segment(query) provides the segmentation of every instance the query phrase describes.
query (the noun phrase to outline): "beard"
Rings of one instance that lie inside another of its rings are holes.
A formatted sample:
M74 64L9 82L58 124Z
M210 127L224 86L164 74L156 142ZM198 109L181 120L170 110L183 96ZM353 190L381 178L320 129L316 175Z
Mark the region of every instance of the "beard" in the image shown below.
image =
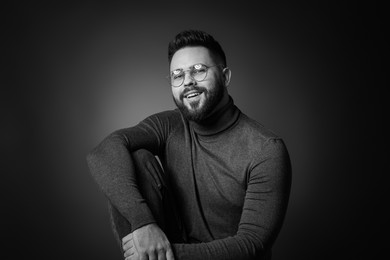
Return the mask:
M224 92L224 86L221 84L216 84L216 86L210 90L205 89L207 88L195 86L189 87L180 95L179 100L174 97L173 98L176 105L187 120L193 121L197 123L200 123L209 117L221 100L223 96ZM193 90L201 92L204 96L205 100L202 106L200 105L200 101L192 102L190 104L191 109L184 105L184 95L190 91L194 91Z

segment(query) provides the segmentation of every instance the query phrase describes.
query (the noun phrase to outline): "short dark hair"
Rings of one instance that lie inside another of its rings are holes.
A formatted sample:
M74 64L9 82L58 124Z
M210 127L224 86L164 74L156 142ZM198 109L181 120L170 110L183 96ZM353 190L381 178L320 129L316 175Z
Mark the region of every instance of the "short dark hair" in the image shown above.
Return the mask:
M173 56L177 51L185 47L193 46L202 46L208 49L214 55L221 59L222 63L226 67L227 63L226 62L226 57L224 52L220 44L209 34L205 32L197 30L185 30L176 35L174 39L169 43L168 50L168 59L170 64Z

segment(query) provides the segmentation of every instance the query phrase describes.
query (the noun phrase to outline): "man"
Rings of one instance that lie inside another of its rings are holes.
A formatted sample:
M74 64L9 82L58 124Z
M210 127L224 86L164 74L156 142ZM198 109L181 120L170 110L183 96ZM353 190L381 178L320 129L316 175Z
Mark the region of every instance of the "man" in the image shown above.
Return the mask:
M174 101L179 109L158 113L147 118L135 126L114 132L89 154L88 161L91 172L109 199L114 231L121 243L125 259L270 259L272 245L281 227L287 207L291 181L291 170L289 157L282 139L242 113L234 104L227 90L232 74L226 63L226 57L219 43L211 36L205 32L189 30L179 33L169 45L170 82ZM161 167L155 156L161 161Z

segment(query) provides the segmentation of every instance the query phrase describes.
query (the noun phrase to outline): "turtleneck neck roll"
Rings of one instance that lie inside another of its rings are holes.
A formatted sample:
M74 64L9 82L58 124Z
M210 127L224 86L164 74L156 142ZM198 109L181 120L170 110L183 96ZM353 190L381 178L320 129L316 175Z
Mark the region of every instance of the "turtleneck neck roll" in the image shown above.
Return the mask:
M203 122L199 123L193 121L189 121L189 124L196 134L204 136L209 136L217 134L231 127L238 119L241 112L234 104L233 100L229 95L229 102L218 110L205 120Z

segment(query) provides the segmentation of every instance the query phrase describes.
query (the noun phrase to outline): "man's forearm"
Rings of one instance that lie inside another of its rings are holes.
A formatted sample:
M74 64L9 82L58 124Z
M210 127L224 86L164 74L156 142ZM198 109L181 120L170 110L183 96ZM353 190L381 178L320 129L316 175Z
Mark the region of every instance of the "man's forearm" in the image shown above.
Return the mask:
M115 132L102 141L99 145L88 154L87 159L88 164L91 173L99 186L110 201L118 210L130 223L133 230L138 228L146 224L154 222L151 212L141 194L137 186L134 164L129 151L127 140L121 133Z

